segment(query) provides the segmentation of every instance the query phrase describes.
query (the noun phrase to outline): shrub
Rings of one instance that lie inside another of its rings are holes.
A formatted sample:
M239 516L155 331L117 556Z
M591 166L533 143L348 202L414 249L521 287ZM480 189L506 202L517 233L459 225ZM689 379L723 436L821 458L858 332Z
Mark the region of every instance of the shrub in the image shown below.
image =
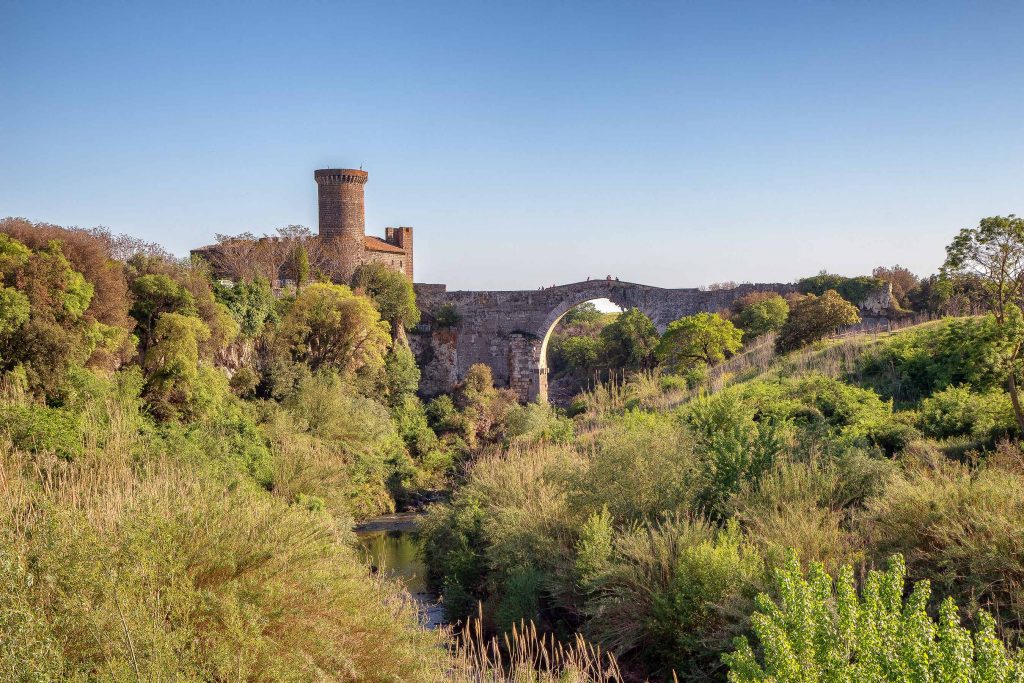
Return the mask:
M456 326L461 320L461 315L453 304L443 304L436 312L434 316L435 325L439 329L444 329Z
M229 385L232 390L237 395L244 398L251 398L260 382L260 377L256 371L248 367L241 367L231 377Z
M573 500L580 509L595 511L606 506L614 518L624 523L657 519L664 513L679 509L689 509L693 503L698 476L692 438L683 425L669 415L630 411L608 424L593 447L584 467L574 474Z
M769 419L756 422L754 407L741 401L735 393L730 392L694 400L686 415L695 437L695 448L700 461L700 505L707 514L715 518L725 517L729 497L747 483L756 483L772 465L776 457L786 448L791 435L789 426L783 421Z
M766 334L781 331L789 315L789 305L783 297L774 293L760 293L766 295L741 306L735 320L737 326L743 330L744 340L747 341Z
M669 518L655 525L625 532L615 538L612 558L607 568L593 579L593 596L586 602L586 611L591 617L584 627L588 636L620 655L639 657L650 669L665 676L673 670L687 678L713 680L722 654L743 626L730 618L730 614L747 611L762 579L763 565L757 552L744 542L737 526L732 525L720 530L700 520Z
M857 373L884 395L903 401L916 401L951 386L970 385L975 391L982 392L1002 385L1006 378L1005 365L1002 361L1002 352L1006 341L992 315L980 318L950 319L895 334L870 350L861 361Z
M789 315L778 336L777 346L780 351L790 351L821 339L845 326L856 324L860 321L857 307L850 303L833 290L827 290L819 297L811 293L791 303Z
M0 405L0 432L5 432L13 444L22 449L34 453L50 453L67 460L73 460L83 455L84 449L81 414L76 411L33 405Z
M990 442L996 438L1016 431L1016 424L1009 395L1002 390L992 389L982 393L973 393L969 387L947 387L921 402L920 423L922 431L929 436L940 438L968 435Z
M1020 550L1024 545L1024 475L995 466L985 466L974 472L965 466L938 460L893 479L885 489L866 501L866 511L862 528L876 556L898 553L904 556L912 577L928 579L939 596L952 596L966 609L968 617L977 618L980 608L987 608L995 614L1005 635L1019 634L1024 628L1020 615L1024 600L1024 557Z
M758 596L758 609L751 620L763 654L760 660L744 637L738 640L736 652L725 656L730 683L829 681L902 681L909 680L986 681L1016 680L1024 675L1024 658L1011 656L995 634L993 618L985 613L979 631L973 635L961 626L956 605L951 599L943 602L937 623L926 611L930 592L927 580L917 583L908 598L904 600L905 567L899 554L891 557L888 572L871 571L860 595L856 591L851 567L843 567L835 583L819 563L813 563L806 579L794 554L777 576L778 603L765 594Z

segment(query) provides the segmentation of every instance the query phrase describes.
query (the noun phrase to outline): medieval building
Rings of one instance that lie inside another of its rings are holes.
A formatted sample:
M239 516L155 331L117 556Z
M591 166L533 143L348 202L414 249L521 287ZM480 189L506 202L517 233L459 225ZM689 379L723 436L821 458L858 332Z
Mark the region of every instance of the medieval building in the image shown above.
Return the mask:
M359 265L371 262L380 262L413 280L413 229L409 227L387 227L383 238L365 235L364 187L368 178L367 171L350 169L321 169L313 172L318 188L318 234L297 237L227 238L215 244L192 250L192 255L201 257L210 263L217 278L238 279L240 272L271 270L270 277L276 286L286 285L294 279L296 250L300 248L305 250L314 274L323 273L338 282L348 283Z

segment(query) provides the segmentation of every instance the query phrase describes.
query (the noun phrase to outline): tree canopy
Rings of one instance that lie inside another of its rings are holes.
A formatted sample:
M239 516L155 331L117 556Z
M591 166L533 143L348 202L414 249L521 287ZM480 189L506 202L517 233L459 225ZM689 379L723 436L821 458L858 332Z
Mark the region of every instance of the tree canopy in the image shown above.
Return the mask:
M321 368L331 368L343 374L351 374L363 370L377 371L383 367L385 355L390 345L389 324L380 318L380 314L368 299L356 296L348 286L323 283L314 283L301 292L283 317L277 332L279 345L296 361L306 363L314 372Z
M734 353L741 347L743 332L727 320L716 314L704 312L681 318L669 324L657 347L657 357L674 372L682 372L703 364L712 365L724 360L727 354Z
M396 334L399 327L412 327L420 321L420 312L416 304L415 293L412 284L405 275L379 262L370 262L359 266L354 273L352 279L352 288L358 292L365 292L373 301L379 310L381 318L389 322Z

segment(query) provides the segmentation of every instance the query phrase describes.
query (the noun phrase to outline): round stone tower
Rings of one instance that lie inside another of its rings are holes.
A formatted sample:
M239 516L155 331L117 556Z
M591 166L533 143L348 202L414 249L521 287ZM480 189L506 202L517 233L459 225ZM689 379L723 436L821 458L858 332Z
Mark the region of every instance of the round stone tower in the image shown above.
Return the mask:
M367 172L353 169L321 169L315 171L314 178L318 185L319 233L322 240L331 240L341 272L337 275L347 282L363 258L365 231L364 186L368 178Z

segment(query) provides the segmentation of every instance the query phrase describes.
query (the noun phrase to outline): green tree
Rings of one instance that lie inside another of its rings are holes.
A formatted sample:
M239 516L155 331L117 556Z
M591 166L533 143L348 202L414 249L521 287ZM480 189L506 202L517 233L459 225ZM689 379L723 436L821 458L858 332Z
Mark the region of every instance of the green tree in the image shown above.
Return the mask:
M579 376L592 372L598 367L602 351L602 344L599 338L584 336L570 336L558 340L556 351L558 358L568 370Z
M804 294L824 295L828 290L835 290L846 300L855 303L860 303L870 294L884 284L883 280L877 277L869 276L846 277L821 271L818 275L799 280L797 284L799 291Z
M602 330L600 336L602 344L602 363L607 369L638 370L653 367L655 360L655 351L659 341L658 332L650 318L637 309L631 308L620 315Z
M149 347L157 319L164 313L173 312L188 316L198 315L195 298L185 287L166 274L145 274L132 281L131 290L135 300L129 313L138 322L142 351Z
M217 302L224 304L240 327L240 333L247 338L254 339L262 333L267 322L275 319L275 300L268 281L258 277L250 281L240 280L229 286L214 283L214 292Z
M294 271L297 292L301 292L302 287L309 281L311 269L310 268L308 253L304 245L301 242L296 245L293 256L294 262Z
M1024 338L1021 309L1024 299L1024 219L1012 215L983 218L977 228L963 228L946 250L948 255L940 273L954 282L958 280L974 280L980 283L987 306L995 318L996 324L1003 330L1008 341L1005 357L1008 389L1019 428L1024 433L1024 417L1017 386L1018 363Z
M0 285L0 338L14 332L29 320L30 306L28 298L20 292L13 288Z
M593 302L586 302L569 310L559 322L564 325L582 325L599 323L604 317Z
M850 303L833 290L829 290L820 296L809 294L796 300L791 306L789 315L776 342L780 351L789 351L821 339L835 332L842 327L858 323L860 319L857 307Z
M745 638L737 639L736 651L723 657L729 668L729 683L799 683L877 681L1009 682L1024 679L1024 656L1011 656L995 632L995 622L987 612L980 615L981 628L974 635L961 626L957 605L951 598L942 603L937 622L926 612L931 588L927 581L919 581L904 601L905 565L901 554L890 558L888 571L871 571L859 596L855 587L853 569L845 565L834 582L820 563L813 563L805 579L795 553L791 553L784 568L777 572L778 603L764 593L757 599L758 611L751 617L753 631L760 643L761 661Z
M352 288L358 292L365 292L379 309L381 318L391 323L393 334L398 334L399 327L412 327L420 321L420 312L416 304L415 294L411 281L403 274L377 261L359 265L352 277Z
M712 365L723 360L727 354L733 353L741 347L742 331L738 329L729 321L716 314L704 312L684 317L669 324L657 347L657 357L674 372L684 372L692 368L703 364Z
M210 335L210 329L197 317L169 312L159 316L153 329L152 342L143 359L143 367L147 374L146 397L157 416L164 419L177 416L180 411L189 411L200 384L200 346Z
M774 293L742 308L736 317L736 323L743 331L745 340L753 339L766 334L781 331L789 315L789 305L783 297Z
M277 335L278 345L295 361L305 363L314 371L323 368L331 368L345 375L363 372L375 373L383 368L385 355L390 345L389 324L381 319L377 310L367 298L355 295L348 286L315 282L299 294L281 321Z

